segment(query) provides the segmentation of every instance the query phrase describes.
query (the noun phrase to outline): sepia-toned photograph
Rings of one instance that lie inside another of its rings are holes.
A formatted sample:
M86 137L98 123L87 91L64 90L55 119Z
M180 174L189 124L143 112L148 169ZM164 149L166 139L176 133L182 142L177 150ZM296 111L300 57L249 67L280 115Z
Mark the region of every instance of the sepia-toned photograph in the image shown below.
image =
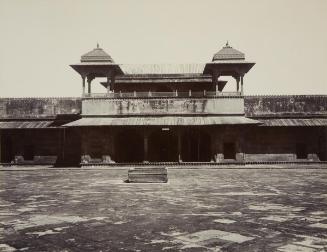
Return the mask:
M0 252L84 252L88 251L109 252L127 251L134 252L228 252L327 252L327 0L321 0L87 0L0 0Z

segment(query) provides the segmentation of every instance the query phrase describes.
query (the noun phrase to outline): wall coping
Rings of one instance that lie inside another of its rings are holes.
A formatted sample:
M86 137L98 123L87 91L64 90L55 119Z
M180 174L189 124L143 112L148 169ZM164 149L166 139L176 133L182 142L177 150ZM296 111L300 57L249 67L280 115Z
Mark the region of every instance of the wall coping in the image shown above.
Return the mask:
M289 94L287 95L244 95L245 98L255 98L260 97L258 98L262 97L267 98L284 97L300 97L302 98L307 97L311 98L309 97L326 97L327 99L327 94L325 95L316 94L304 95L299 95L293 94L295 95Z

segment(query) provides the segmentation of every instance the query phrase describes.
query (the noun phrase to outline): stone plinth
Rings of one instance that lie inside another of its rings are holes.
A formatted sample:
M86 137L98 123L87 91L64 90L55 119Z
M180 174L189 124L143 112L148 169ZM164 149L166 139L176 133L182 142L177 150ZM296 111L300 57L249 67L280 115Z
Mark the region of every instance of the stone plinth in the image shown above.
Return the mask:
M156 168L150 167L149 168L145 167L143 168L133 168L129 169L128 174L128 182L133 183L165 183L168 181L168 177L167 168L161 167Z

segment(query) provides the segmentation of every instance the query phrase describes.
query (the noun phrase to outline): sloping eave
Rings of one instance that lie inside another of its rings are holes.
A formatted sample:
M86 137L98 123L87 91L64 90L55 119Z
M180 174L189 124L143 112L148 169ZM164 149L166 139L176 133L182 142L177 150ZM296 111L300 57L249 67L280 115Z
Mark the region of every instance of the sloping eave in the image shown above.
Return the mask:
M304 127L323 126L327 126L327 118L280 118L276 119L256 119L262 122L261 126L280 127L286 126L289 127L293 127L297 126Z
M162 116L150 117L146 117L90 117L82 118L76 121L63 125L69 127L97 126L177 126L206 125L229 125L258 124L261 122L241 116L181 116Z
M41 128L46 128L50 126L53 122L54 121L6 121L4 122L0 122L0 129L24 129Z

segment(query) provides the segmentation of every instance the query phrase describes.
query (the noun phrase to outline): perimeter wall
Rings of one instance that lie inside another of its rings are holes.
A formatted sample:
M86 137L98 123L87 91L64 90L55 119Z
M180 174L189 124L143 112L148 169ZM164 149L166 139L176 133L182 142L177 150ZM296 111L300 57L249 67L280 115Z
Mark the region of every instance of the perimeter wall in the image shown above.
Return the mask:
M55 162L63 158L66 163L74 159L73 164L80 163L81 149L87 143L81 141L90 141L81 136L80 131L76 129L66 129L65 135L60 119L65 116L79 116L82 111L82 98L0 98L0 122L17 121L48 120L54 120L49 129L0 129L0 158L1 162L24 162L24 155L28 162L40 163L48 161ZM209 130L212 139L211 144L211 155L214 162L224 162L223 136L237 136L229 138L234 139L238 161L301 161L298 155L304 148L308 155L304 160L310 161L327 160L327 126L311 127L296 127L292 126L276 127L252 126L238 130L225 128L224 133L218 128ZM327 95L322 95L291 95L287 96L244 96L244 103L245 116L258 120L262 118L312 118L327 118ZM93 138L91 142L96 143L97 139L106 140L100 137L96 128L86 134ZM29 147L34 151L28 151ZM94 149L90 153L98 151ZM33 154L33 159L29 156ZM106 139L110 141L110 137Z

